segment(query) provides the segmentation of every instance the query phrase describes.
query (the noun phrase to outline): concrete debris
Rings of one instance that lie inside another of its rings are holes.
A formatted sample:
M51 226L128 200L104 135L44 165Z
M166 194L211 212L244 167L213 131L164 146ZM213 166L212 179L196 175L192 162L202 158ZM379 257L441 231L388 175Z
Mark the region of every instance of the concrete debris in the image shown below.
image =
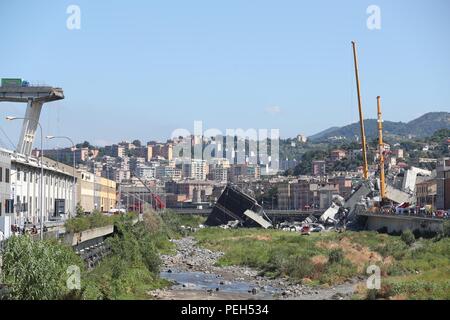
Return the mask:
M415 188L417 179L419 175L422 176L426 176L428 177L432 175L431 171L415 167L412 167L406 171L404 175L402 183L402 187L403 191L408 192L415 192Z
M413 202L415 202L415 199L414 194L405 192L395 188L387 184L386 189L386 197L387 199L396 203Z
M332 203L332 204L324 213L320 218L320 220L322 223L326 223L329 221L335 221L335 217L338 213L339 211L342 207L334 203Z
M262 227L265 229L272 227L272 223L268 221L267 221L260 215L256 213L251 210L246 210L243 214L256 222Z

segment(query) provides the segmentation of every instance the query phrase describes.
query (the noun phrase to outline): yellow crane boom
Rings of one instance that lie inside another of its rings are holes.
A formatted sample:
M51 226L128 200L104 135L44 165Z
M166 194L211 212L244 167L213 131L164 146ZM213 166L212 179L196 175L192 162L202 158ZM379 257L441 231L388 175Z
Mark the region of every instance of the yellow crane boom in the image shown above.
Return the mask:
M362 110L362 106L360 90L360 84L358 67L358 63L356 47L356 44L353 40L352 42L354 61L355 73L358 98L358 103L359 115L361 135L362 148L363 166L363 178L367 180L368 178L368 165L367 158L366 139L364 125L364 119Z
M384 153L383 132L382 134L383 126L382 121L381 104L381 100L380 96L377 96L377 104L378 124L379 146L379 153L380 159L379 159L380 181L380 197L382 202L385 197L385 182L384 161Z

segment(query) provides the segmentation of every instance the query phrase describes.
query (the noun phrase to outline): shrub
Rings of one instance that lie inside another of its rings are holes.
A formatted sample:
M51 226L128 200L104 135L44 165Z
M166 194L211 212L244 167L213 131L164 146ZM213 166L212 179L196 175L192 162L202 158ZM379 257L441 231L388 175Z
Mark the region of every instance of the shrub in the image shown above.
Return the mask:
M295 257L288 259L288 264L286 267L287 275L294 278L301 279L305 278L306 277L311 277L314 272L314 266L309 258L302 256L295 256Z
M378 295L378 290L376 289L369 289L366 294L366 300L376 300Z
M411 246L415 241L415 237L411 230L407 229L402 232L401 239L403 242L409 246Z
M381 244L376 247L375 250L379 253L385 258L389 256L391 256L398 260L403 258L406 252L405 250L407 247L404 242L400 241L390 241L385 244Z
M448 221L444 221L443 226L443 236L446 237L450 237L450 220Z
M330 251L329 256L328 262L331 264L339 263L343 262L344 258L344 255L342 249L338 248L337 248Z
M78 265L81 270L82 263L80 258L75 254L71 248L52 241L33 241L29 236L19 236L8 239L5 250L3 254L2 280L8 288L10 299L33 300L62 299L69 295L74 295L74 293L69 291L66 284L67 276L67 268L71 265Z

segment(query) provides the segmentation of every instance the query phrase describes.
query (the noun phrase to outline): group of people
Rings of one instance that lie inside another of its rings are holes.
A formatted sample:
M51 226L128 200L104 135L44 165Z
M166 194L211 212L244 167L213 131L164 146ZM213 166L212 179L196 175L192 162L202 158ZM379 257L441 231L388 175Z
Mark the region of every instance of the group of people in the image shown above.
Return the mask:
M11 231L13 235L24 235L29 234L33 235L38 234L38 230L36 226L37 225L34 225L30 228L27 229L25 226L22 228L20 228L17 224L13 224L12 226L11 224Z
M379 212L384 214L399 215L405 215L423 217L434 218L449 219L450 215L448 211L442 210L426 210L425 208L415 207L389 206L385 206L381 208L380 207Z

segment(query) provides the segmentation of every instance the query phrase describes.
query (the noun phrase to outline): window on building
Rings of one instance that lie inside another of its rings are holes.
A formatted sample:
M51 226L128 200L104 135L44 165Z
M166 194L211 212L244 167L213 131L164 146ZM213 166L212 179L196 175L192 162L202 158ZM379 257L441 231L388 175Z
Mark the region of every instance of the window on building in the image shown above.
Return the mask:
M6 200L5 201L5 213L13 213L14 211L14 200L12 199L8 199Z
M3 169L4 168L0 167L0 182L4 181L3 180Z
M23 172L24 182L28 181L27 180L27 172L25 171Z
M20 169L17 169L17 175L16 173L17 177L17 181L20 181Z
M10 170L11 169L7 168L5 170L5 182L8 183L10 182Z

